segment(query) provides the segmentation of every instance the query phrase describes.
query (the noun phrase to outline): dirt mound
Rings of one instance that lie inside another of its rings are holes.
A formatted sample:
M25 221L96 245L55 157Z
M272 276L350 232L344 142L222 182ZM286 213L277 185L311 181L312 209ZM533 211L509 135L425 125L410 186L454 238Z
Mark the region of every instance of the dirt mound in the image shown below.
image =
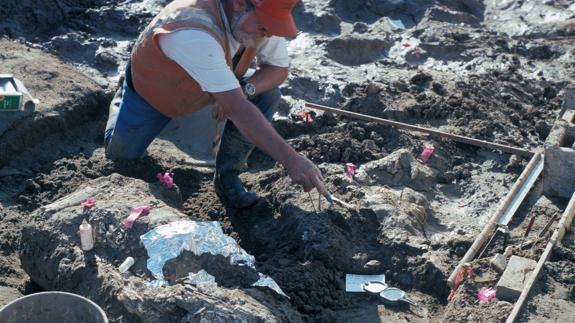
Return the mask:
M284 307L279 299L277 308L264 300L265 306L256 300L264 295L260 291L232 292L214 286L201 290L191 286L179 285L155 290L146 283L151 277L146 268L147 253L139 242L140 236L158 225L183 218L183 214L167 205L178 203L171 192L159 184L154 185L115 174L89 182L74 193L44 207L30 215L29 222L23 230L20 252L23 267L33 280L43 288L50 290L63 290L78 293L93 300L106 310L107 315L114 321L123 322L141 321L148 322L188 320L192 318L221 321L298 321L298 315ZM83 219L88 218L93 226L96 239L95 249L86 252L81 250L77 230ZM143 204L152 205L152 211L137 219L133 228L127 230L120 225L132 208ZM117 267L128 255L138 259L129 273L123 276L117 271ZM82 212L80 203L89 197L96 199L96 207ZM243 304L241 309L228 306L229 299ZM239 281L230 282L236 287ZM228 258L227 267L231 266Z

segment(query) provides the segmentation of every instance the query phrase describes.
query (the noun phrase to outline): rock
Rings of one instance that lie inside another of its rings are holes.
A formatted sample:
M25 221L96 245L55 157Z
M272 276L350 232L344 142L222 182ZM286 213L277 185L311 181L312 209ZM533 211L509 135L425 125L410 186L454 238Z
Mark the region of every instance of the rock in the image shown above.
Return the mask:
M399 101L392 105L385 108L383 116L386 118L398 121L405 121L409 119L411 113L411 108L418 103L412 98L406 98L406 99Z
M396 238L401 239L405 238L406 234L413 235L422 235L421 229L430 213L425 203L418 205L417 202L422 195L409 188L405 188L402 194L398 194L388 189L381 187L373 187L366 190L363 204L368 211L374 213L379 223L381 224L379 229L383 235L392 239Z
M432 80L433 79L432 76L423 72L419 72L410 79L410 83L419 86L427 86Z
M369 30L369 26L366 24L362 22L356 22L353 27L353 31L359 33L364 33L368 31Z
M447 94L447 92L445 88L441 83L433 81L431 87L432 85L432 90L439 95L443 96Z
M158 183L149 183L115 174L88 182L73 193L32 213L27 224L22 231L20 255L22 266L34 282L48 290L65 290L87 297L102 306L111 321L144 322L179 322L190 316L198 320L221 322L270 321L301 321L297 312L287 308L281 309L268 303L270 296L253 288L238 289L233 277L223 282L235 285L233 290L219 286L203 289L187 288L179 282L163 288L149 288L148 283L152 278L146 267L132 271L134 275L122 276L116 267L129 255L137 260L134 269L147 261L148 254L139 237L159 225L179 220L186 220L187 216L167 204L163 197L165 188ZM95 248L88 252L82 251L79 246L78 227L84 218L80 203L88 197L96 199L96 206L89 211L89 220L94 228L96 240ZM120 224L129 214L133 206L152 205L150 212L138 218L131 229L125 231ZM164 273L173 279L181 277L174 262L190 254L181 254L179 258L170 260L171 266L164 266ZM225 268L224 260L220 258L219 269ZM240 277L250 276L253 281L253 272ZM197 312L204 307L210 310Z
M575 149L565 147L571 145L570 139L575 135L575 120L572 120L573 117L568 117L567 120L562 119L557 121L551 129L549 134L545 142L545 154L543 174L544 181L544 191L547 195L554 196L559 196L569 198L575 189ZM573 106L572 97L575 96L573 89L565 89L564 109L569 109L572 104ZM565 112L562 117L565 117Z
M381 266L381 262L377 260L369 260L364 266L364 268L369 269L377 269Z
M444 7L435 6L435 7L430 8L426 14L426 18L430 20L437 21L446 22L455 24L459 24L463 23L472 26L479 26L480 20L475 16L469 13L453 10L448 9Z
M7 304L19 298L24 296L17 289L9 287L4 286L0 286L0 308L1 308Z
M371 181L375 182L381 185L398 186L408 186L416 190L421 190L426 191L432 189L436 181L437 171L434 170L416 161L412 154L407 149L400 149L381 159L369 162L361 166L358 173L364 173L369 177Z
M533 260L517 256L511 256L508 265L498 283L496 289L498 299L514 302L518 299L524 287L525 282L530 276L537 264L537 262Z
M507 260L505 256L501 254L497 253L493 257L490 261L491 266L499 273L503 273L507 265Z

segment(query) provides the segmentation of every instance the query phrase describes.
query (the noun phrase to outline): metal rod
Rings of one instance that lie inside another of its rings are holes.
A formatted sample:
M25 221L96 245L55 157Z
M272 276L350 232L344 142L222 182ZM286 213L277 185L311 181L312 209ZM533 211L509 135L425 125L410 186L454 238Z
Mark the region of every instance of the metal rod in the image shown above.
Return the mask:
M309 191L308 194L310 201L311 204L313 208L316 213L319 213L315 206L313 196L312 198L311 191Z
M336 114L346 116L352 118L359 119L371 122L375 122L403 129L431 134L450 139L459 142L486 148L492 149L523 156L530 157L534 155L534 152L526 149L500 144L493 143L464 136L456 135L433 129L416 126L405 123L390 120L353 112L343 110L307 102L305 104L306 107Z
M547 223L543 229L542 229L538 235L539 238L542 238L549 229L557 217L558 213L556 212Z
M530 219L524 234L525 239L526 238L530 232L533 226L536 217L535 213L534 215L532 215Z

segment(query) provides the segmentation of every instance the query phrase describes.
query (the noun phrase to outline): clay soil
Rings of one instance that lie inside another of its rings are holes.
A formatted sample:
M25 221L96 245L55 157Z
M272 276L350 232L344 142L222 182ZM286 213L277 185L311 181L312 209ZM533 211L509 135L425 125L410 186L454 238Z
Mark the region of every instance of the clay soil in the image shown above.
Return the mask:
M357 0L301 1L294 12L302 33L290 42L291 76L281 88L285 98L273 122L276 129L294 148L316 162L322 170L329 190L357 208L349 210L323 202L320 209L316 192L310 196L291 183L282 167L258 150L254 152L242 177L247 186L258 193L262 199L251 209L237 210L224 207L213 192L211 170L199 169L171 157L172 151L152 151L142 160L117 164L105 159L102 146L108 107L135 37L167 1L23 1L3 5L0 15L0 72L15 73L42 102L35 114L12 119L1 114L0 135L0 282L0 301L10 293L30 294L45 289L21 266L22 229L34 211L76 191L83 184L115 173L154 184L158 171L171 171L182 198L181 211L192 219L220 221L226 233L235 238L246 251L255 256L257 269L274 279L290 299L268 293L264 295L295 314L276 317L280 321L332 322L504 322L513 305L500 300L479 304L475 295L481 286L493 287L497 277L483 258L474 265L484 280L463 285L452 302L448 302L447 278L528 162L524 157L456 143L440 138L312 111L312 123L298 117L304 100L532 150L542 146L562 106L562 91L575 78L575 2L564 0L533 5L522 1L361 1ZM519 320L554 322L574 317L575 285L575 244L573 234L567 234L563 245L556 249ZM385 306L377 296L344 292L347 274L385 274L390 285L405 290L420 306ZM550 197L524 203L512 225L512 238L520 244L526 220L536 211L549 218L565 209L566 199ZM126 312L125 308L103 304L112 322L145 321L145 316ZM546 243L542 242L522 251L524 256L537 260ZM434 155L425 165L415 160L426 146L435 146ZM346 163L357 164L358 174L351 182L344 172ZM499 252L496 243L485 256Z

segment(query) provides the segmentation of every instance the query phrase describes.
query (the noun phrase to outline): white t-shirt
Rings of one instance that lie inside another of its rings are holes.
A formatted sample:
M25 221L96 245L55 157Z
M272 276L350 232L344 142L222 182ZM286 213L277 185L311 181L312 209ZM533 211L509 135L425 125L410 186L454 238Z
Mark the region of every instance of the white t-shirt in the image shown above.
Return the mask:
M199 84L204 91L215 93L229 91L240 87L239 82L226 62L224 50L212 35L204 31L195 29L183 29L159 36L159 45L164 54L177 63ZM266 39L258 46L257 53L258 64L266 64L281 67L288 67L289 63L286 40L280 37L273 36ZM240 48L240 44L228 33L229 44L232 58Z

